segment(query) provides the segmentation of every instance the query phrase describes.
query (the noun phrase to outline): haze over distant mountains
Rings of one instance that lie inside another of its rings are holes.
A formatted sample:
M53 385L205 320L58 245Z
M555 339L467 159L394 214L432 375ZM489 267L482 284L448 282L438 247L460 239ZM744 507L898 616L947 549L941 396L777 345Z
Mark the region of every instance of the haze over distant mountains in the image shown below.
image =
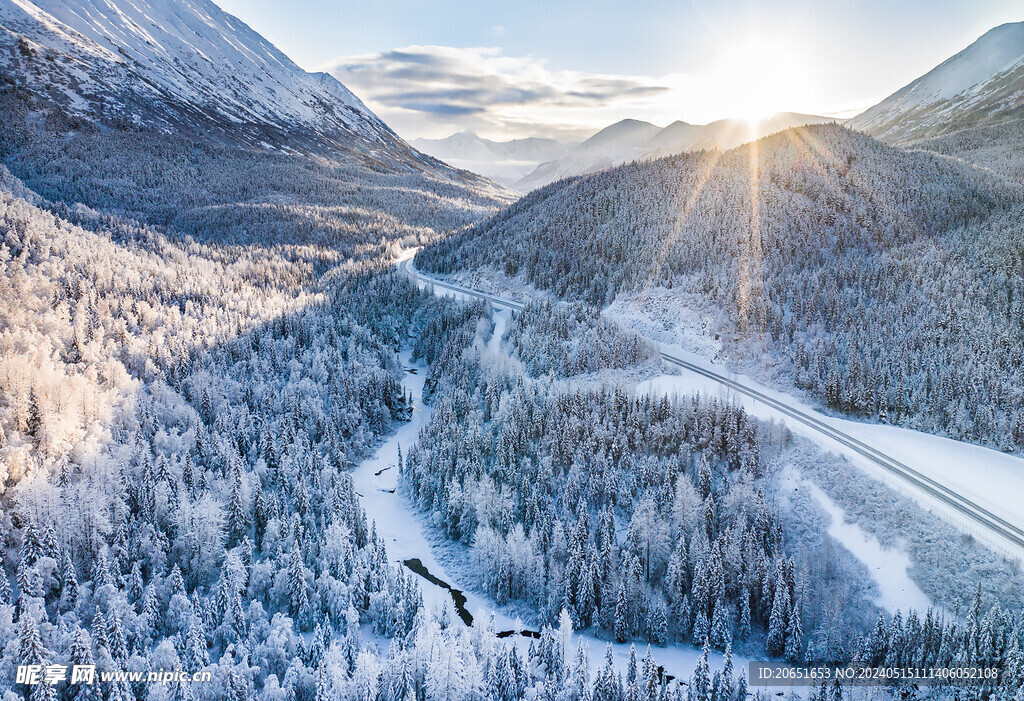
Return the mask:
M501 142L483 138L466 130L441 139L416 139L412 141L413 146L425 153L440 159L454 167L471 171L506 185L512 186L542 163L559 158L567 154L575 142L564 143L548 138L524 138Z
M965 49L871 108L850 120L848 126L889 142L901 144L916 142L973 127L989 126L1013 121L1024 117L1024 22L1003 24L989 31Z
M702 126L677 121L663 128L641 120L624 119L601 130L581 143L563 143L553 139L531 138L501 142L482 138L470 132L461 132L443 139L417 139L412 142L415 147L455 167L472 171L524 192L563 178L594 172L635 160L649 160L701 149L727 150L740 144L790 127L831 122L834 118L794 113L780 113L754 126L743 120L719 120Z

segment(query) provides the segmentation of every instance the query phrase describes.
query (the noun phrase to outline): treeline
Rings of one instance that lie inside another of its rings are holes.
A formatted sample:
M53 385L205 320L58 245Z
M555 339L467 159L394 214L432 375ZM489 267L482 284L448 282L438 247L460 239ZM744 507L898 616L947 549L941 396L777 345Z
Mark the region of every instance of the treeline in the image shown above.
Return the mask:
M951 669L962 668L998 670L998 676L970 685L969 694L974 697L1004 699L1015 699L1024 687L1024 609L1017 613L1005 612L996 603L987 613L982 609L980 586L963 620L955 616L950 620L930 609L922 617L917 611L898 612L888 620L881 614L870 634L863 635L851 658L854 663L885 668ZM896 685L905 688L911 687L910 682Z
M837 126L823 125L787 131L726 153L697 153L630 165L556 184L531 194L495 217L423 250L416 259L422 269L446 275L487 265L565 297L601 307L622 293L657 285L706 298L724 312L727 327L772 353L794 383L843 412L1015 451L1024 444L1024 378L1018 358L1024 353L1024 258L1019 239L1021 191L1002 178L932 154L899 150Z

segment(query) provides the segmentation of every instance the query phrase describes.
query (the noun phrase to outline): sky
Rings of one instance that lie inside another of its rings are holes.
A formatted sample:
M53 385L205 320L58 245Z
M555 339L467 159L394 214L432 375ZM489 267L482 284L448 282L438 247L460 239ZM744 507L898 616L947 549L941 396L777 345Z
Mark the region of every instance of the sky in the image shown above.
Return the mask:
M845 118L867 108L962 49L986 31L1005 22L1024 20L1021 0L519 0L515 2L440 0L216 0L225 10L241 18L307 70L325 70L335 75L404 138L440 138L463 130L499 140L532 136L579 140L622 118L642 119L663 126L677 120L698 124L724 118L756 118L784 110Z

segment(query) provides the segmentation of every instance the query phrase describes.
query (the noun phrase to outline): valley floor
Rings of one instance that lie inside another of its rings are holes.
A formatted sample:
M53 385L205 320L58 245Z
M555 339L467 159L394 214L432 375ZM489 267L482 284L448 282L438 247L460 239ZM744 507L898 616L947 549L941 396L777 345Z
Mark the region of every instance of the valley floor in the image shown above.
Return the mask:
M450 543L441 544L424 517L417 514L398 488L398 455L412 446L431 413L431 408L422 402L426 366L412 363L409 349L399 355L406 372L404 387L413 398L413 411L410 421L402 426L368 459L359 464L353 473L354 485L367 516L386 545L389 557L399 563L416 558L434 579L441 580L466 596L465 608L473 617L475 625L484 620L497 631L516 631L530 628L532 615L499 607L486 597L474 592L471 577L465 575L461 561L469 557L464 548ZM671 675L687 679L696 665L701 651L687 644L652 649L653 658ZM425 606L440 615L445 608L449 609L445 617L455 625L464 625L455 613L450 591L421 575L417 580L422 592ZM574 634L573 649L581 638L589 651L592 670L597 671L603 663L608 642L588 633ZM510 310L497 308L494 313L495 328L488 342L489 349L498 352L504 325ZM631 643L612 643L615 660L624 675L628 664ZM721 669L723 662L722 654L711 652L711 669ZM749 659L734 654L733 662L736 669L745 669ZM529 637L514 636L522 646L528 645ZM637 643L637 655L644 655L642 644ZM523 613L523 622L515 617Z

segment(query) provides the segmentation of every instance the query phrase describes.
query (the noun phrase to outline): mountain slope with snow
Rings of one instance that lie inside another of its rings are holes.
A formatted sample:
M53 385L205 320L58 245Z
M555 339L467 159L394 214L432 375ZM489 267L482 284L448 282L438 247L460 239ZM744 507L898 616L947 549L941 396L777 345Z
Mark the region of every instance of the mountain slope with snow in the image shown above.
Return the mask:
M291 151L350 156L379 169L447 171L442 165L411 148L336 79L323 73L307 73L252 29L208 0L0 0L0 71L14 86L75 118L96 122L208 135L221 140L276 147Z
M989 31L968 47L849 122L850 127L893 143L910 143L973 127L996 124L1024 116L1024 22L1004 24Z

